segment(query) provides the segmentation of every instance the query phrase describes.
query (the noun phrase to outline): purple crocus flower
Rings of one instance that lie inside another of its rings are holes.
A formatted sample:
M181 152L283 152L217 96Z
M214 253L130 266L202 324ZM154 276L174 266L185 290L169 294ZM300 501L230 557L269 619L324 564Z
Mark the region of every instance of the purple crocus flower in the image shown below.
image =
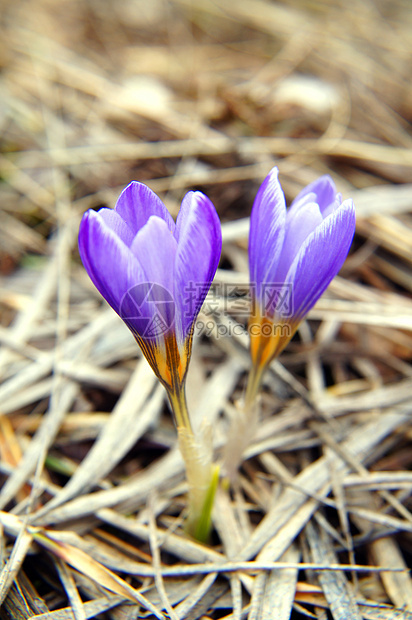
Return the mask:
M98 290L129 327L158 378L166 389L174 415L182 455L185 462L189 489L187 529L189 533L200 540L206 540L209 534L213 499L219 477L219 468L212 463L213 456L211 448L192 428L185 399L185 379L190 358L194 323L214 276L220 257L222 242L219 218L211 201L200 192L190 192L184 197L176 224L159 198L147 186L133 181L122 192L114 209L89 210L84 214L79 230L79 252L86 270Z
M79 250L82 261L92 281L101 294L126 323L132 332L157 376L171 394L182 388L190 357L194 322L213 279L221 253L221 233L219 220L212 202L200 192L190 192L184 197L176 224L157 195L142 183L132 182L122 191L114 210L105 207L98 211L90 210L85 213L81 222L79 236Z
M280 353L293 336L300 322L320 297L342 266L350 248L355 230L355 214L353 202L349 199L342 201L341 195L337 193L332 179L326 174L306 187L297 197L287 212L284 194L278 179L278 168L273 168L261 186L254 202L250 223L249 252L250 276L253 307L249 325L251 344L251 355L254 369L253 385L248 391L255 394L263 370L274 357Z

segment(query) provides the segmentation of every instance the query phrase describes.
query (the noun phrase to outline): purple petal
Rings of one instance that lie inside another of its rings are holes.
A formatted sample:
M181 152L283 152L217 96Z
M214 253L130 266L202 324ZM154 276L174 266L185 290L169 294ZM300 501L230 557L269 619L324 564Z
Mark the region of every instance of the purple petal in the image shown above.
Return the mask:
M162 202L156 194L145 185L133 180L121 193L116 204L115 210L127 224L131 230L134 236L148 221L153 214L165 221L170 231L174 233L175 224L170 214Z
M134 334L142 340L150 341L159 349L163 349L163 339L166 334L171 334L174 330L175 306L174 300L170 293L163 287L155 283L144 281L129 288L122 300L120 312L121 317L129 327Z
M180 326L177 326L179 339L185 339L188 334L209 289L219 262L222 244L221 230L218 216L212 203L202 192L190 192L184 197L177 220L175 236L178 240L178 245L175 266L175 296L177 307L179 308Z
M131 229L118 213L114 210L109 208L103 208L98 211L99 215L103 220L107 227L113 231L116 236L120 238L127 247L131 246L134 236L134 235Z
M169 293L173 294L174 274L174 265L177 247L177 243L165 221L157 216L151 216L148 221L138 233L135 238L131 246L131 250L134 255L142 266L146 277L146 281L150 283L154 283L166 289Z
M288 211L286 218L286 229L284 242L282 252L276 270L275 281L279 282L283 282L288 271L293 261L304 241L315 229L322 221L322 216L320 212L319 207L316 203L311 202L307 204L303 204L299 210Z
M93 283L102 295L118 314L122 298L133 282L139 281L143 274L140 266L129 249L122 240L107 224L100 212L89 210L84 215L80 224L79 237L79 250L82 261Z
M338 193L335 198L335 199L327 208L323 210L322 214L323 218L325 218L338 209L342 203L342 197L341 193Z
M274 276L280 257L284 241L286 214L286 206L284 194L278 179L278 169L274 167L262 184L255 199L250 219L249 252L250 277L252 288L255 284L257 288L256 294L259 300L262 294L261 284L265 282L274 282Z
M319 298L343 265L351 245L355 230L355 212L352 200L343 201L341 206L324 220L307 238L300 249L292 264L286 277L286 282L292 286L293 304L293 319L300 321Z
M308 204L313 203L317 204L317 198L316 194L312 192L308 192L300 197L299 200L295 199L287 211L287 217L288 219L295 216L296 212L299 212L304 206Z
M145 286L136 287L130 294L138 308L142 320L134 322L135 328L143 337L156 339L174 329L175 314L174 283L174 265L177 247L176 241L164 220L156 216L151 216L148 221L139 232L132 243L131 250L138 261L143 266Z
M298 195L292 203L291 209L295 203L298 202L309 193L314 193L316 197L316 201L319 206L322 213L335 199L336 193L336 189L333 179L328 175L324 175L319 178L304 188Z

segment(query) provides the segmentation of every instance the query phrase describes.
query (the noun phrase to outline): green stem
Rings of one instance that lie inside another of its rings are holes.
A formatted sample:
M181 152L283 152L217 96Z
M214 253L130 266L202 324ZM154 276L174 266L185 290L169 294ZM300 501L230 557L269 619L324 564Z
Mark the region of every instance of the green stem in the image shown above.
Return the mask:
M212 521L211 517L215 496L219 482L220 467L217 464L211 466L210 483L204 498L203 505L199 517L195 519L192 525L188 517L187 530L193 537L201 542L209 542Z

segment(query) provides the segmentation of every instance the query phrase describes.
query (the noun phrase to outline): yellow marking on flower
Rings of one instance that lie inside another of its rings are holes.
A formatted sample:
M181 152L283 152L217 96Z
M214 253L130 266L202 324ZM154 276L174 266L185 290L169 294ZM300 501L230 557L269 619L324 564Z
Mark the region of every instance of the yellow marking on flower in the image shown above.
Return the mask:
M289 342L298 328L299 322L291 321L280 321L264 316L258 311L251 315L249 322L250 347L251 357L253 365L263 368L267 366L274 357L279 355Z
M174 333L163 336L158 340L152 340L140 337L136 332L134 335L152 369L165 387L169 390L174 390L182 386L187 370L190 357L190 352L191 338L186 339L183 348L179 349L176 338Z

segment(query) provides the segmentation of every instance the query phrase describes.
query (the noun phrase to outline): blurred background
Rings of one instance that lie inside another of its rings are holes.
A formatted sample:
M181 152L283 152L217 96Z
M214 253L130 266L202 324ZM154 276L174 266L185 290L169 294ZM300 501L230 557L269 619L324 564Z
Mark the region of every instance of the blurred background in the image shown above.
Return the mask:
M1 78L2 95L1 126L3 160L2 210L10 229L2 227L3 262L17 258L21 250L38 251L56 223L56 183L71 205L70 214L114 200L120 189L132 179L145 181L165 196L174 212L186 187L201 187L211 196L223 220L248 215L257 184L274 163L278 164L290 199L299 187L320 173L332 170L341 189L363 188L388 183L410 182L411 59L411 8L408 0L341 2L337 0L276 2L261 0L217 0L88 1L64 0L60 2L33 0L2 3ZM18 229L25 239L15 240Z
M412 6L410 0L117 0L2 0L0 16L0 377L0 443L3 483L0 505L18 515L42 508L77 473L77 481L59 501L82 526L75 531L92 537L95 546L100 544L95 522L89 522L90 506L71 503L84 492L108 491L157 460L175 441L163 397L150 373L135 375L140 354L130 335L93 288L79 260L76 234L84 210L114 205L121 189L133 179L149 184L176 217L184 193L199 188L213 200L223 224L224 246L218 281L247 283L247 221L258 186L275 164L289 203L305 184L328 172L345 198L353 196L357 210L357 232L352 251L342 271L281 360L286 373L280 383L268 377L264 402L268 416L302 394L324 403L347 398L329 411L376 413L375 407L404 404L411 397L412 292ZM198 341L193 357L189 394L193 409L207 403L217 414L241 398L248 361L245 339L235 345L212 337ZM24 586L31 616L9 595L2 617L38 617L69 604L77 608L60 564L45 555L35 570L26 550L9 564L19 576L18 589L10 590L12 580L3 572L0 599ZM147 409L147 420L126 439L129 426L118 425L112 441L121 448L96 457L97 466L81 466L113 409L129 423L139 407ZM411 467L410 433L400 420L396 439L381 445L369 465L406 473ZM281 461L294 474L317 456L323 442L299 419L307 433L292 441L286 434ZM412 610L411 582L382 582L373 577L368 597ZM367 547L364 560L409 562L411 547L406 535L401 544L403 557L392 538L390 550ZM138 378L148 389L139 402L118 396ZM56 505L53 519L32 521L39 526L58 522L63 530L66 518ZM11 553L18 525L7 522L6 550ZM90 598L99 594L76 574L77 587ZM260 483L248 499L263 513L266 499L259 504ZM108 541L118 554L126 552L121 537ZM201 397L211 389L210 377L215 377L213 404ZM147 489L129 510L143 510ZM309 447L316 450L300 460L293 451ZM26 483L37 468L36 494ZM87 563L76 568L91 576L92 568ZM368 529L359 519L355 526L366 536ZM97 617L132 618L122 607L124 614ZM53 583L57 573L65 587ZM107 505L118 504L108 496Z

